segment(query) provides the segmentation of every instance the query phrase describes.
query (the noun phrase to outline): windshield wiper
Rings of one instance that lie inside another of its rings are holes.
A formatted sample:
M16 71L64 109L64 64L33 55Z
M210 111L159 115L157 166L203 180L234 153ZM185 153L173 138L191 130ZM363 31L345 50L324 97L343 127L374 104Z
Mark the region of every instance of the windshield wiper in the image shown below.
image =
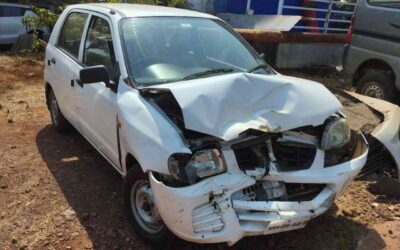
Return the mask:
M217 74L222 73L228 73L233 71L233 69L227 68L222 68L220 69L213 69L200 72L195 73L190 75L183 78L182 79L182 80L186 80L198 78L209 75Z
M247 73L251 73L259 69L266 69L268 67L267 64L259 64L247 70Z

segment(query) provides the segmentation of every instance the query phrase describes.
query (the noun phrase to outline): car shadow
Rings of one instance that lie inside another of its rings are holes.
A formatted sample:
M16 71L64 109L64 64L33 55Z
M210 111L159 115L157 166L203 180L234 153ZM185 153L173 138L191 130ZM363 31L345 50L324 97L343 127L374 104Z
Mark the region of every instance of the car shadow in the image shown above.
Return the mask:
M59 134L50 124L39 131L36 138L37 147L43 159L64 195L69 204L75 212L81 224L84 228L93 244L93 249L105 249L137 247L143 247L147 245L137 238L130 225L123 209L121 196L122 186L122 180L119 174L113 168L77 131L73 131L67 134Z
M61 134L55 131L49 124L38 132L36 139L38 150L69 204L75 212L81 224L85 229L95 249L112 249L116 247L120 249L144 249L155 248L148 245L138 238L129 223L122 205L122 180L120 176L104 158L76 131L66 134ZM334 205L327 213L311 221L305 229L265 236L243 238L230 249L355 249L357 242L368 230L365 226L337 213ZM172 236L169 242L165 244L164 249L227 249L227 244L212 244L202 245L189 243Z

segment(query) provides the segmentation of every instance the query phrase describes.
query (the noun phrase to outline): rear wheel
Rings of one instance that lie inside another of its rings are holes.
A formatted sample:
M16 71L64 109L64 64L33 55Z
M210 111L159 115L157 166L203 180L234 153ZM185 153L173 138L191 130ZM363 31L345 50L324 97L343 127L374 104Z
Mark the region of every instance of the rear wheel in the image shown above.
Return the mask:
M155 204L154 197L147 174L143 173L138 165L132 166L125 177L124 186L124 203L128 216L133 227L137 234L143 239L153 244L158 245L163 244L167 241L169 232L162 219Z
M48 102L51 119L53 125L56 130L60 132L68 132L72 129L70 124L63 115L60 109L59 108L57 100L53 91L51 90L50 89L48 96Z
M397 92L393 78L388 74L383 71L376 70L378 71L371 71L366 73L362 76L357 84L357 92L363 95L370 96L376 98L393 102L395 101Z

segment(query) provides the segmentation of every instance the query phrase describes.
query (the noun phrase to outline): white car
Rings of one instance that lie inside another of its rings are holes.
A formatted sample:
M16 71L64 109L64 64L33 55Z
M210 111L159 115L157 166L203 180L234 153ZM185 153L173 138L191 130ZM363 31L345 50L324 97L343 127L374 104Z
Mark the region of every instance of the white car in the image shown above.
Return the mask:
M17 4L5 3L0 3L0 44L13 44L19 35L23 34L27 32L22 22L22 18L25 16L34 16L35 14L29 6Z
M186 10L152 6L121 4L84 4L70 6L63 12L55 26L46 50L45 82L47 102L53 125L58 131L66 131L72 124L110 163L124 178L124 199L128 215L138 235L153 243L163 243L169 230L182 239L199 243L227 242L230 246L245 236L269 234L302 228L311 219L327 211L361 170L367 160L368 146L362 134L350 129L339 101L321 84L302 79L280 75L268 66L258 54L231 28L215 16Z

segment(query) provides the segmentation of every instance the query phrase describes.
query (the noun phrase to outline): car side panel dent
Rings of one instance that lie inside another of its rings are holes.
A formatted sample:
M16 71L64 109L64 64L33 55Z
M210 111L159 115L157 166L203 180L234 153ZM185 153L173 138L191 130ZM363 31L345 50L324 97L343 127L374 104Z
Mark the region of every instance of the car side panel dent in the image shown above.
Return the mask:
M139 91L130 87L125 84L121 84L119 89L117 102L118 106L118 116L121 124L120 128L121 152L123 157L130 153L135 157L144 172L151 171L167 174L169 174L168 167L168 159L171 154L176 153L191 153L190 149L185 145L176 129L164 118L162 114L140 95ZM126 173L126 167L123 160L123 172Z

